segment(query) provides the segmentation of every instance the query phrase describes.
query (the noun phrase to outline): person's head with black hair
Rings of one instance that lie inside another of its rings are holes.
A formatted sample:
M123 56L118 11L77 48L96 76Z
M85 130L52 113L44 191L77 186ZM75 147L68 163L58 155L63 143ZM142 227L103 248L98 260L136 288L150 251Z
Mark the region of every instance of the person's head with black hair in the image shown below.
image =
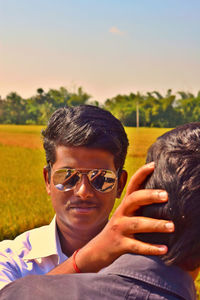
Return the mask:
M128 142L127 136L121 122L108 111L91 105L79 105L81 106L70 107L66 107L58 109L53 113L49 120L47 128L42 132L43 138L43 143L46 154L46 160L50 171L50 163L53 164L56 158L56 147L59 145L74 147L84 146L82 147L102 149L107 151L114 155L114 161L116 169L119 170L119 174L122 171L127 152Z
M168 193L169 199L167 203L163 204L153 204L142 209L142 215L154 218L161 219L172 220L175 225L175 232L168 234L150 233L152 234L140 234L139 238L146 242L153 242L159 244L166 244L168 247L168 253L161 257L168 265L176 265L187 271L192 271L196 269L200 266L200 123L190 123L178 127L166 133L157 139L157 141L149 148L147 156L147 162L155 161L155 169L153 173L148 179L145 184L145 188L150 189L165 189Z
M46 185L46 189L51 198L52 204L56 214L56 220L58 228L63 235L72 236L76 236L75 242L79 236L87 242L101 231L107 222L115 202L115 199L120 197L126 183L127 177L127 173L123 168L127 152L128 142L127 136L121 122L117 119L109 112L98 107L87 105L81 105L74 107L67 107L61 108L55 111L50 118L47 127L43 132L43 143L46 154L47 167L44 168L44 177ZM69 242L67 246L64 242L65 253L71 254ZM79 241L76 247L82 245Z

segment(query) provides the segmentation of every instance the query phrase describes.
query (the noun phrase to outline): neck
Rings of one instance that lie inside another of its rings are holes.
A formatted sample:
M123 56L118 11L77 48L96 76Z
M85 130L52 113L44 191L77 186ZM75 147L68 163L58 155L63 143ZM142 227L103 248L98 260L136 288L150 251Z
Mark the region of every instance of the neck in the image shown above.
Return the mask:
M66 256L70 257L76 250L81 248L83 247L92 239L98 234L102 231L107 222L100 227L95 230L90 231L92 230L91 229L87 230L75 229L62 223L57 219L56 221L59 238L62 251Z

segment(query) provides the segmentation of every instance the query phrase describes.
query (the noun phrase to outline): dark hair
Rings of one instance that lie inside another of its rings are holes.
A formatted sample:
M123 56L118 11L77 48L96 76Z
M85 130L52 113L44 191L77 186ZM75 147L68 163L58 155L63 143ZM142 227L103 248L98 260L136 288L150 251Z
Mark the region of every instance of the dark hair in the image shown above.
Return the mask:
M127 152L128 142L127 136L121 122L117 119L109 112L98 107L90 105L80 105L80 106L60 108L53 113L49 120L47 128L42 132L43 138L43 144L46 154L46 160L48 165L48 169L50 170L49 165L54 163L56 159L56 148L58 145L71 146L77 147L82 146L90 148L96 148L105 150L114 155L114 162L116 169L118 169L120 174L123 167Z
M166 133L157 139L157 140L150 148L147 155L147 162L155 161L155 169L153 173L146 182L145 188L165 189L168 193L169 199L167 203L163 204L155 204L142 208L142 215L154 218L161 219L172 220L175 225L175 232L170 234L166 233L162 233L142 234L138 235L141 240L147 242L151 242L159 244L165 244L169 247L167 254L161 257L167 264L177 265L186 270L193 270L200 266L200 123L190 123L179 127Z

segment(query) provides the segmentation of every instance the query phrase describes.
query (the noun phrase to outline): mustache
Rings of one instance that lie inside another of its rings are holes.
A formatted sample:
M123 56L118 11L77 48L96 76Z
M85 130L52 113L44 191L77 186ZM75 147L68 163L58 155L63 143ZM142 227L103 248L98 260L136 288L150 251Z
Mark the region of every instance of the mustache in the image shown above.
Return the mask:
M73 201L69 201L66 206L68 207L66 208L75 207L89 207L87 206L92 207L97 206L97 203L95 201L83 200L75 200Z

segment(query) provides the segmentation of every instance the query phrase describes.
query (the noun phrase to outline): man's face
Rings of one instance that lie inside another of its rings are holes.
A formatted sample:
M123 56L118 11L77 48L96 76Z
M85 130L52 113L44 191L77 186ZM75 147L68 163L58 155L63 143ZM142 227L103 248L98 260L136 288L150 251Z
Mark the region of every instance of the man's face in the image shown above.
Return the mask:
M49 183L47 179L47 172L45 172L45 177L47 192L51 196L52 204L56 213L57 223L59 227L70 228L79 231L83 230L92 232L95 234L101 230L105 225L107 221L114 204L116 197L120 196L126 180L122 180L116 181L116 183L111 191L105 193L95 190L91 185L87 177L87 175L83 174L80 181L75 186L73 189L64 192L57 189L53 183L53 179L52 177L55 171L64 168L68 168L85 169L89 170L94 169L102 169L111 170L116 174L117 171L114 165L114 156L109 152L99 149L92 149L84 147L74 147L58 146L56 149L56 160L51 169L51 178Z

